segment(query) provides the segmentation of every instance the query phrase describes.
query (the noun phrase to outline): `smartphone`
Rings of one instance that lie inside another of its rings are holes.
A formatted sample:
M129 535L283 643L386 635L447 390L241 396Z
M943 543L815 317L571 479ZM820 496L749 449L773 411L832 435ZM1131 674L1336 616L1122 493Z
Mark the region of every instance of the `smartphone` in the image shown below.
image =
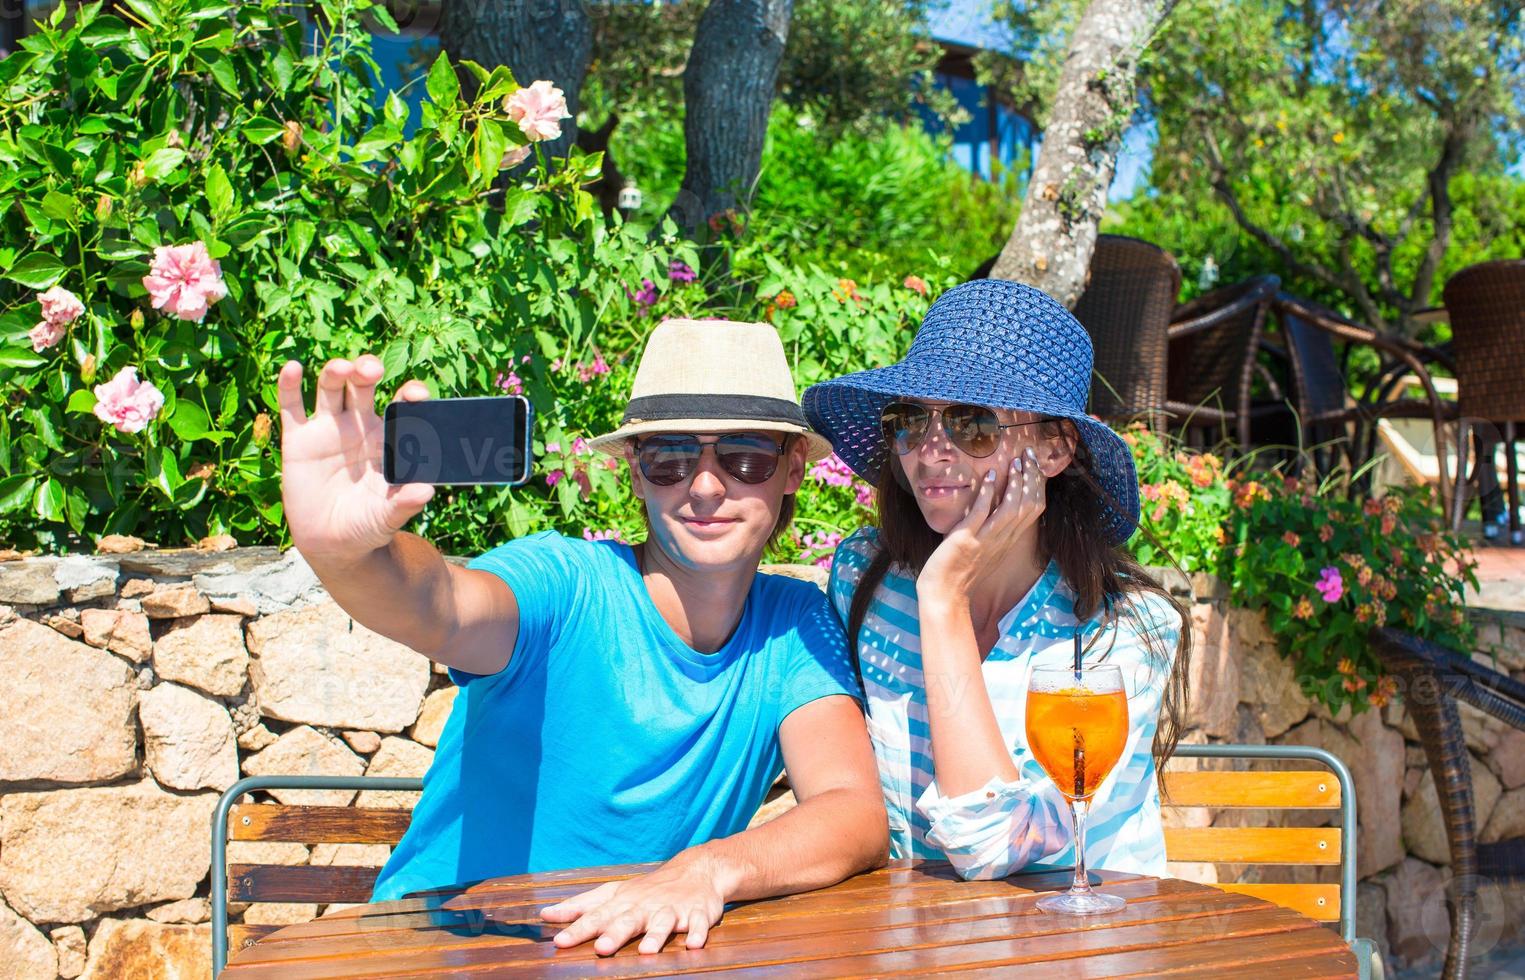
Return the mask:
M526 482L531 474L532 405L523 396L487 396L390 402L384 412L383 473L388 484L425 483L440 485L497 484L518 485Z

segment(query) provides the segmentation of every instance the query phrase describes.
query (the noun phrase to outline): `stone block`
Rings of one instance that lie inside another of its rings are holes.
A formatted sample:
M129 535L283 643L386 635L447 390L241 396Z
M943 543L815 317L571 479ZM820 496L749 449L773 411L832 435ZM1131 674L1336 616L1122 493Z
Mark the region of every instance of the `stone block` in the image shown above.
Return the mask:
M262 714L271 718L332 728L397 733L415 723L429 682L429 661L423 656L354 622L340 607L330 602L266 616L249 624L245 635L251 656L250 678Z
M138 698L130 668L118 658L67 638L48 627L18 618L0 632L0 781L43 781L77 783L111 780L132 772L137 766L135 712Z
M326 737L309 726L302 726L285 733L271 746L245 760L243 768L247 775L314 775L357 776L364 773L365 763L337 740ZM279 802L290 805L346 806L356 795L353 790L295 790L277 789L270 792Z
M175 619L154 644L153 660L155 670L161 678L181 683L213 695L231 697L242 692L248 676L249 662L244 643L241 617L227 614L210 614Z
M90 980L119 980L142 977L157 980L204 980L211 975L211 924L198 925L163 924L141 919L104 919L90 940L86 978Z
M210 870L210 822L217 794L179 795L164 792L150 779L135 784L38 792L9 793L0 799L0 889L16 910L33 921L51 923L82 923L104 912L190 898Z
M219 703L181 686L165 682L140 695L139 715L144 734L146 763L160 785L182 790L212 789L225 790L238 780L238 754L232 721L226 709Z

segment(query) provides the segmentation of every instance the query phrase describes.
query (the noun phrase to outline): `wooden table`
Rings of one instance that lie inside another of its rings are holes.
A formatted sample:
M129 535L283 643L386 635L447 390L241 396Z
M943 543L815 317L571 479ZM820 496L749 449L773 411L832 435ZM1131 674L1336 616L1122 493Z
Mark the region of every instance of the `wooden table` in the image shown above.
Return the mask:
M1099 889L1128 898L1129 906L1117 914L1094 917L1055 916L1035 909L1035 896L1067 887L1069 873L1026 875L995 881L962 881L944 864L898 861L891 866L812 893L740 905L728 911L702 950L685 950L677 937L660 953L642 956L632 943L612 957L598 958L589 945L559 951L549 941L559 927L541 923L537 910L604 881L643 871L641 865L514 876L345 910L275 932L255 946L235 954L222 976L228 980L512 975L518 977L655 976L695 970L709 976L834 977L974 971L975 975L1010 976L1018 964L1046 963L1038 977L1114 977L1162 973L1219 978L1252 969L1255 980L1285 977L1356 977L1356 960L1337 933L1290 910L1197 883L1101 872Z

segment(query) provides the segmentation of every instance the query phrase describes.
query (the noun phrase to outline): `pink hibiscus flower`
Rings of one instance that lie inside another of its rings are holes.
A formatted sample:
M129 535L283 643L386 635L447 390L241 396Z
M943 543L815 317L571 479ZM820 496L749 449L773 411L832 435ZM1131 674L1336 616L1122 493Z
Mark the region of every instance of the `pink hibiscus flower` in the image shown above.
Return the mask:
M505 99L504 108L530 141L554 140L561 136L561 119L571 117L563 91L547 80L542 79L516 91Z
M129 434L141 431L160 412L165 400L162 392L148 381L138 381L136 367L123 367L110 382L93 387L97 400L93 413L103 421L116 427L118 431Z
M183 320L202 321L211 304L227 296L227 288L222 278L219 263L211 258L203 241L197 241L185 245L156 247L151 272L141 280L152 297L152 305Z

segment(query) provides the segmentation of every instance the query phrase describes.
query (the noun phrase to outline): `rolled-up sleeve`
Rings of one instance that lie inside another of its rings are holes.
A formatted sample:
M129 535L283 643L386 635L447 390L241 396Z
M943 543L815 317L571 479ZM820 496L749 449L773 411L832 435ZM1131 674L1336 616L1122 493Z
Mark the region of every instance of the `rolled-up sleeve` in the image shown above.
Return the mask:
M941 849L960 876L968 880L1002 878L1069 848L1072 839L1063 799L1044 776L1007 782L994 778L979 789L951 798L942 795L935 778L916 802L917 810L929 821L928 842Z

